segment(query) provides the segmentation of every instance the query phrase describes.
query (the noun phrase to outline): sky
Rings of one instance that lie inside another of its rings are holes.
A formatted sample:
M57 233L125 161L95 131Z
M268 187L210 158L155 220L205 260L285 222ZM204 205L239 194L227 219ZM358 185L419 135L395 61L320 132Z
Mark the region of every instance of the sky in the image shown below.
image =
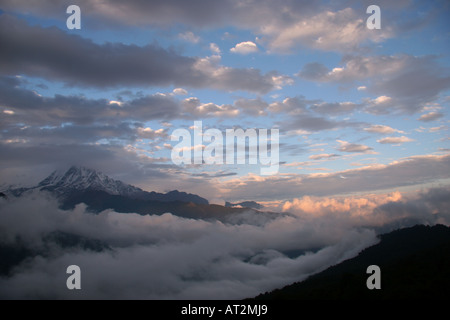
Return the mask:
M32 254L0 279L0 299L137 299L243 299L290 284L349 258L379 241L377 234L420 223L450 225L450 145L448 108L450 103L450 3L446 1L381 0L377 1L227 0L154 0L106 1L0 0L0 190L9 186L32 186L56 170L63 170L75 165L91 168L148 191L166 192L174 189L199 195L214 203L256 201L268 212L248 211L219 220L182 218L168 213L161 215L122 214L109 209L92 215L83 203L70 210L59 209L57 200L36 190L20 197L0 198L0 247L26 249ZM279 130L277 170L265 175L261 156L251 164L249 147L246 163L205 163L177 164L172 155L180 150L176 132L188 132L191 138L184 151L208 151L207 131L225 139L227 130L239 130L269 131L270 153L277 151L275 130ZM82 269L82 290L68 290L66 268L74 263ZM380 7L380 29L367 27L369 5ZM73 12L66 13L70 4L80 7L80 29L69 28ZM82 244L63 248L57 237L73 236ZM193 136L201 123L203 130L200 142ZM82 245L90 242L103 246L98 251Z
M201 195L213 203L250 200L258 201L275 210L291 208L309 197L330 197L418 190L448 185L450 168L449 104L450 100L450 30L448 1L287 1L264 0L76 1L42 1L0 0L0 186L34 184L55 170L80 165L99 170L112 177L147 190L163 192L176 189ZM178 142L171 140L176 129L193 130L195 121L202 121L203 129L216 129L225 134L227 129L279 129L279 170L271 175L261 175L261 164L175 164L171 156ZM379 5L381 15L380 29L369 29L366 23L371 14L365 11L370 4ZM74 4L80 7L81 29L69 29L67 7Z

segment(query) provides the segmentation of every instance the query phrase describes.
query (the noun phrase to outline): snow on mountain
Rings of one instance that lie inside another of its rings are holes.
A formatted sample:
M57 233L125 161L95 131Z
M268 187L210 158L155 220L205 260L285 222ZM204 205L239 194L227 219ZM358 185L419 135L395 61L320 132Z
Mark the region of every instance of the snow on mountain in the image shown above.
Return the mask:
M111 178L100 172L95 170L83 167L72 166L66 171L55 171L37 185L33 187L28 187L10 188L4 191L7 195L20 196L24 193L34 190L48 191L56 195L61 198L66 199L77 194L94 191L101 191L111 195L123 196L128 198L149 201L171 202L175 201L186 202L190 202L200 204L209 204L209 201L197 195L174 190L167 193L148 192L136 187Z
M49 190L60 194L64 194L68 192L90 190L103 191L113 195L136 196L144 192L142 189L129 185L117 180L115 180L98 171L82 167L72 166L68 171L55 171L36 186L42 190Z

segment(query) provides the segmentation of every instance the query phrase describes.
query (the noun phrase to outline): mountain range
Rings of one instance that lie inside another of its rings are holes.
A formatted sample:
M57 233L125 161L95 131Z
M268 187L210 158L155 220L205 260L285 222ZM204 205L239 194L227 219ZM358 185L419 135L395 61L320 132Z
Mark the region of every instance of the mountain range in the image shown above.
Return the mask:
M409 228L399 229L379 236L380 242L362 251L359 255L311 276L305 280L258 296L256 300L395 300L404 299L447 300L450 296L450 227L439 225L431 226L417 225ZM369 290L366 285L366 281L369 276L366 268L371 265L376 265L380 267L381 273L381 289L375 289Z
M148 192L136 187L111 178L101 172L91 169L83 167L72 166L66 171L53 171L50 175L35 186L26 188L18 188L7 190L6 193L11 193L16 196L19 196L25 192L37 189L43 191L49 191L62 199L66 199L71 197L77 193L89 191L103 192L112 195L128 197L134 199L168 202L173 201L190 202L198 204L208 204L208 200L196 195L175 190L167 193Z
M107 209L111 209L121 213L155 214L159 215L169 212L180 217L199 219L216 219L223 220L237 214L250 211L257 213L256 209L240 207L229 207L213 204L209 204L208 200L197 195L175 190L166 193L148 192L139 188L111 178L101 172L88 168L73 166L66 171L55 171L35 186L31 187L12 188L4 191L5 196L13 195L17 197L36 190L49 192L59 198L61 209L72 209L80 203L85 203L89 211L98 213Z

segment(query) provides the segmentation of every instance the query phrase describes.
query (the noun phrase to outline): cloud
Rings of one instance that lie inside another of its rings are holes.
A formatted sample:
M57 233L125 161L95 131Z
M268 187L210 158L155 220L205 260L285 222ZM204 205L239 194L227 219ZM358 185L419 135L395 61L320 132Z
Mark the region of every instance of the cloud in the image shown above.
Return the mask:
M369 147L365 145L352 143L346 142L348 141L336 140L338 141L340 145L337 149L338 150L342 152L356 152L369 153L373 153L373 148Z
M255 116L262 116L267 114L266 111L268 107L268 104L264 101L259 98L257 99L239 99L235 102L235 106L244 112L250 115Z
M350 216L366 217L370 216L374 209L384 204L391 202L397 202L401 201L403 197L400 192L396 191L388 194L371 194L360 196L336 197L317 197L305 196L301 198L296 198L291 201L286 201L283 206L283 211L295 213L299 215L312 215L310 216L337 214L344 214ZM376 222L381 224L384 222Z
M222 105L218 105L213 103L202 103L199 99L194 97L190 97L182 101L182 106L183 110L191 115L195 118L200 116L203 117L235 117L239 115L239 109L232 105L226 104Z
M137 129L138 133L141 138L149 139L162 138L166 139L170 136L167 133L167 129L160 129L154 130L149 127L145 127L147 128L139 128Z
M316 160L331 159L337 157L340 155L334 154L316 154L318 155L313 155L309 156L309 159L314 160Z
M377 241L374 232L369 230L351 230L350 223L338 227L315 221L306 222L292 216L283 216L265 221L255 216L257 224L245 223L249 216L238 224L225 224L215 221L183 219L167 213L160 216L142 216L135 214L121 214L109 210L96 215L85 212L85 206L81 205L70 211L62 211L56 208L56 202L41 195L36 195L0 203L0 228L7 230L2 239L3 244L13 245L19 236L26 246L37 252L47 249L47 254L29 259L12 271L11 276L0 278L0 297L16 299L21 297L59 299L83 298L88 299L242 299L282 286L355 255L361 250ZM63 250L48 236L60 232L107 245L109 250L93 251L77 246ZM64 287L66 278L65 269L72 264L78 264L82 271L82 290L75 295ZM318 251L297 256L290 256L286 253L293 250L307 250L311 248L322 248Z
M368 82L365 91L379 96L375 99L366 99L366 111L373 114L402 113L412 114L423 110L426 105L436 99L440 93L450 88L450 79L447 68L441 66L435 56L414 56L406 54L396 55L364 56L345 55L340 64L331 70L323 64L315 62L306 64L297 75L302 78L307 80L324 83L334 83L349 86L361 81ZM430 84L423 87L423 83Z
M188 94L187 90L186 90L182 88L175 88L173 91L174 94L177 95L186 95Z
M297 198L304 195L319 196L329 196L354 192L373 192L377 190L387 190L393 188L397 189L408 186L419 186L423 184L438 184L439 179L449 179L448 168L450 161L450 155L430 155L426 156L416 156L398 160L388 164L375 163L358 168L317 174L297 174L281 175L274 177L262 177L251 175L225 181L221 187L221 194L230 201L241 201L251 199L257 201L261 200L265 201ZM347 178L342 180L341 176Z
M395 129L385 125L372 125L368 128L364 128L365 131L373 133L387 134L396 133L404 133L403 131Z
M386 27L378 33L369 32L365 24L365 20L361 19L357 12L351 8L346 8L341 10L333 11L324 10L309 16L304 15L300 17L297 14L297 20L287 24L283 24L278 21L274 23L268 23L261 28L261 32L269 38L269 44L272 51L286 51L298 46L299 44L321 50L341 51L345 52L352 51L358 48L369 40L376 43L388 38L392 36L391 27Z
M149 2L137 0L133 0L126 3L114 0L107 3L95 2L88 0L81 0L76 3L82 8L83 16L85 20L84 25L94 27L119 28L125 26L166 26L175 22L196 26L217 25L218 23L225 22L228 17L232 17L232 1L225 0L219 3L212 3L207 0L193 0L189 4L184 1L173 0L169 1L155 1ZM26 11L41 16L64 20L68 17L60 14L65 12L68 5L64 3L56 4L50 0L39 1L39 5L30 6L30 3L26 1L11 1L7 0L1 5L5 11L20 12Z
M367 17L364 9L373 3L366 1L356 7L353 2L337 3L332 2L318 3L309 1L287 0L282 6L276 0L252 0L244 1L224 0L217 3L206 0L193 0L188 3L182 0L155 1L147 2L139 0L132 0L125 3L115 0L106 3L86 0L80 0L76 3L83 9L83 25L93 28L120 28L132 26L144 27L166 27L172 25L174 21L190 29L197 28L218 28L229 26L250 31L267 43L272 51L288 51L299 46L304 46L317 49L344 52L351 50L361 50L364 45L373 43L377 44L397 34L408 33L423 27L436 20L443 11L444 4L438 2L430 9L409 1L398 1L394 3L386 1L376 3L384 10L382 16L383 21L389 21L388 25L384 24L381 30L368 30L364 24ZM4 0L1 7L5 12L26 13L55 20L63 24L67 17L60 12L65 12L67 4L62 3L56 4L50 0L39 1L39 5L31 5L27 0Z
M210 43L210 46L209 47L211 51L213 54L217 54L220 55L221 53L221 51L219 47L216 43Z
M97 123L110 124L117 124L127 120L144 121L148 121L156 119L172 119L179 116L180 110L179 102L169 95L156 94L138 97L128 101L120 101L120 103L112 103L107 99L91 99L78 95L65 96L58 94L52 97L47 97L40 95L35 92L22 88L23 83L19 79L12 77L0 77L0 104L7 105L15 113L9 118L2 121L9 124L23 123L30 125L50 126L70 123L74 124L85 125Z
M430 113L420 116L418 120L421 121L426 122L430 122L438 119L444 116L442 113L438 112L430 112Z
M322 102L322 103L311 105L311 109L319 113L324 114L332 115L343 114L348 114L352 112L361 106L362 105L351 102L341 102L337 103Z
M0 67L3 73L11 75L22 74L52 80L61 81L70 86L95 87L101 88L131 86L167 86L171 85L194 88L210 88L229 91L241 90L260 93L267 93L279 85L274 82L275 72L264 75L257 69L237 69L219 65L219 61L215 58L197 58L183 56L172 50L167 50L155 44L142 46L113 43L97 44L92 41L76 35L67 34L55 27L47 28L29 26L21 20L2 14L0 18L0 38L4 46L9 48L0 52Z
M370 194L335 197L319 197L305 196L301 198L296 198L291 201L286 201L283 205L283 210L294 213L299 216L308 219L315 219L318 217L327 218L331 220L337 219L341 222L344 220L353 221L354 225L382 227L384 229L388 226L407 226L404 224L431 223L431 224L438 223L449 224L450 212L444 207L449 200L444 198L450 191L447 186L443 188L435 188L419 192L401 193L397 191L386 193Z
M266 220L259 215L243 214L237 223L186 219L167 213L160 216L149 215L123 214L108 210L96 215L86 212L85 205L78 205L74 210L64 211L57 208L57 201L37 193L17 199L0 199L0 227L3 231L1 245L16 246L18 237L27 249L40 254L31 257L12 269L10 274L0 278L0 298L5 299L237 299L247 298L304 279L308 276L356 255L363 249L378 242L373 229L388 231L418 223L431 224L449 224L449 188L438 188L419 193L403 194L398 192L344 197L304 197L285 202L283 209L291 211L292 215L282 215ZM77 292L66 290L66 267L73 264L81 267L82 290ZM62 235L74 239L81 239L65 248L61 246ZM81 244L90 242L96 242L99 249L93 250Z
M338 120L328 119L323 117L319 117L308 114L300 114L289 117L283 125L285 129L290 130L304 130L312 132L316 132L324 130L331 130L339 128L352 127L359 126L359 123L349 121L345 120Z
M191 31L187 31L183 33L178 34L179 38L192 43L196 44L200 41L200 37L196 35L192 32Z
M270 104L268 108L269 111L275 113L287 113L291 115L297 115L307 113L307 106L312 103L317 102L314 100L308 100L303 96L298 96L296 97L290 97L286 98L282 101L277 101Z
M230 49L230 52L235 53L247 55L246 54L254 53L259 51L257 45L253 42L249 41L245 41L247 42L243 42L236 44L236 46Z
M404 136L400 136L402 137L388 137L377 140L378 143L385 144L401 144L406 142L410 142L414 141L414 140Z

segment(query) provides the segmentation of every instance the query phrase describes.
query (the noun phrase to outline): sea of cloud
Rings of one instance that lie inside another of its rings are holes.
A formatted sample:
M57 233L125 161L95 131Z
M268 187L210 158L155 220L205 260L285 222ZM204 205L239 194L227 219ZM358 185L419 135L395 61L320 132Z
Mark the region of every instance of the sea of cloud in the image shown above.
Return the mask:
M117 213L109 210L96 214L90 213L83 203L74 209L66 211L59 209L56 200L42 193L35 193L19 198L0 199L0 245L11 246L19 243L34 253L13 268L8 275L0 276L0 299L238 299L251 297L304 279L308 276L356 255L365 248L378 242L377 231L384 226L385 230L418 223L429 224L450 224L449 212L450 188L439 188L409 196L398 193L334 198L317 198L305 197L286 202L283 208L291 214L282 214L272 219L250 212L245 213L237 220L226 221L186 219L167 213L160 216ZM81 246L64 247L48 240L55 231L97 241L105 245L102 250L94 250ZM66 270L69 265L78 265L81 269L81 290L68 290L66 286Z

